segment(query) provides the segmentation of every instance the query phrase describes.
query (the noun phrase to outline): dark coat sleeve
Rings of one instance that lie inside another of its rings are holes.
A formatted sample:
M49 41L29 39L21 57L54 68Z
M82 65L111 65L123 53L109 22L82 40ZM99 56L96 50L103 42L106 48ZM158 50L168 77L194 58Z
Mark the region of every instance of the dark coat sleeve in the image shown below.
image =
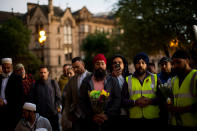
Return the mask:
M24 101L24 95L22 83L22 78L14 74L12 74L9 79L7 85L5 92L7 103L7 111L5 111L9 114L7 114L7 118L12 118L12 120L10 120L10 126L16 126L17 122L20 120L22 113L22 108Z
M84 116L85 118L90 120L92 119L94 114L91 106L91 102L90 101L88 92L92 90L91 89L89 82L88 84L88 81L84 80L86 81L83 81L80 88L79 99L79 105L83 114L83 118Z
M29 102L36 104L37 104L37 98L36 89L38 82L37 84L37 80L33 85L34 86L30 89L29 98Z
M58 83L54 80L53 79L54 83L55 97L55 105L56 107L60 107L61 103L61 93Z
M70 110L70 107L72 99L72 95L71 84L72 80L73 79L69 80L70 81L66 84L64 89L63 92L64 104L63 102L64 106L64 110L66 114L69 114Z
M109 87L110 92L109 90L110 95L109 102L108 101L106 109L105 114L109 116L116 116L120 114L121 98L121 89L120 87L117 79L113 77L111 77L106 86L107 86L108 89Z
M132 100L130 100L130 95L128 89L128 85L126 81L125 81L123 85L121 94L122 100L122 106L126 108L128 108L134 105L134 101Z

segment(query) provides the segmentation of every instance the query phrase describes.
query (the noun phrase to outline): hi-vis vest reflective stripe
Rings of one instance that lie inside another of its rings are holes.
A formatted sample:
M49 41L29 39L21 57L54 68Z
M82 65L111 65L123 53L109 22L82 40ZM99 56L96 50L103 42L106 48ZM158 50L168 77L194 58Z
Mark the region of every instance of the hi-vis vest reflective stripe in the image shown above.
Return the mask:
M141 97L143 96L149 98L154 98L156 97L157 83L157 76L155 74L151 74L145 79L142 86L137 78L130 76L126 77L126 80L128 84L128 88L131 100L136 100ZM159 106L151 105L145 106L147 107L142 108L138 106L134 106L129 109L129 114L130 118L143 118L150 119L159 118Z
M192 70L186 77L182 83L180 87L179 84L179 79L176 75L171 81L172 91L174 96L173 101L173 105L176 107L183 107L190 106L197 103L197 87L196 89L197 81L197 70ZM196 111L192 113L190 112L188 112L176 115L172 115L170 122L170 124L175 125L191 127L197 127L197 111Z

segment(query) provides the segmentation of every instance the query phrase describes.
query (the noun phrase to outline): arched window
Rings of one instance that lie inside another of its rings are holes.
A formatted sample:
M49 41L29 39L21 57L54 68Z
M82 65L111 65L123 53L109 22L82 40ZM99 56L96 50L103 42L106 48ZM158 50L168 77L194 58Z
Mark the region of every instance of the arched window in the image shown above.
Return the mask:
M64 31L64 44L72 44L72 24L70 20L67 20L65 23L63 29L64 29L63 33Z

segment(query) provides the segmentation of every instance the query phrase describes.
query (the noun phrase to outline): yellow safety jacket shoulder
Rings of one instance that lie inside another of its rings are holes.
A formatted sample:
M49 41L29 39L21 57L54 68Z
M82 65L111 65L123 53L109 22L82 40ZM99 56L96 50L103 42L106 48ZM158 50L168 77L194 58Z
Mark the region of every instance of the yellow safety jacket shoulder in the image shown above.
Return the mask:
M128 88L130 96L130 99L135 101L143 96L151 99L156 97L157 85L157 75L155 74L151 74L147 77L146 77L143 83L143 85L141 85L139 80L135 77L130 76L126 77L126 80L128 84ZM149 105L143 108L142 108L138 106L134 106L129 109L129 117L134 119L143 118L150 119L159 118L159 106L155 105Z
M171 86L173 94L173 105L176 107L183 107L192 106L192 105L197 103L197 70L194 70L194 69L186 76L181 85L179 85L179 80L178 76L173 77L171 81ZM197 111L195 112L187 112L180 114L176 113L173 115L172 113L172 116L170 120L170 124L175 125L190 127L197 127Z

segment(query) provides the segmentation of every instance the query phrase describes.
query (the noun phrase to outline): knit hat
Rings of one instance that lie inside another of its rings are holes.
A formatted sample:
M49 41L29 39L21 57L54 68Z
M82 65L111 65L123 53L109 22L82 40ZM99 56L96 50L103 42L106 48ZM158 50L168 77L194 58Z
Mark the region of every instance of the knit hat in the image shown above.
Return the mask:
M138 54L134 57L134 64L137 64L138 61L142 59L143 60L147 63L145 64L149 64L149 57L146 55L148 54L146 54L142 52Z
M36 105L35 104L26 102L23 106L23 109L31 111L36 111Z
M106 63L104 64L107 64L107 61L104 55L102 54L98 54L94 57L93 61L93 65L94 64L97 62L95 61L102 60Z
M2 64L7 63L13 64L12 63L12 59L10 58L2 58Z

